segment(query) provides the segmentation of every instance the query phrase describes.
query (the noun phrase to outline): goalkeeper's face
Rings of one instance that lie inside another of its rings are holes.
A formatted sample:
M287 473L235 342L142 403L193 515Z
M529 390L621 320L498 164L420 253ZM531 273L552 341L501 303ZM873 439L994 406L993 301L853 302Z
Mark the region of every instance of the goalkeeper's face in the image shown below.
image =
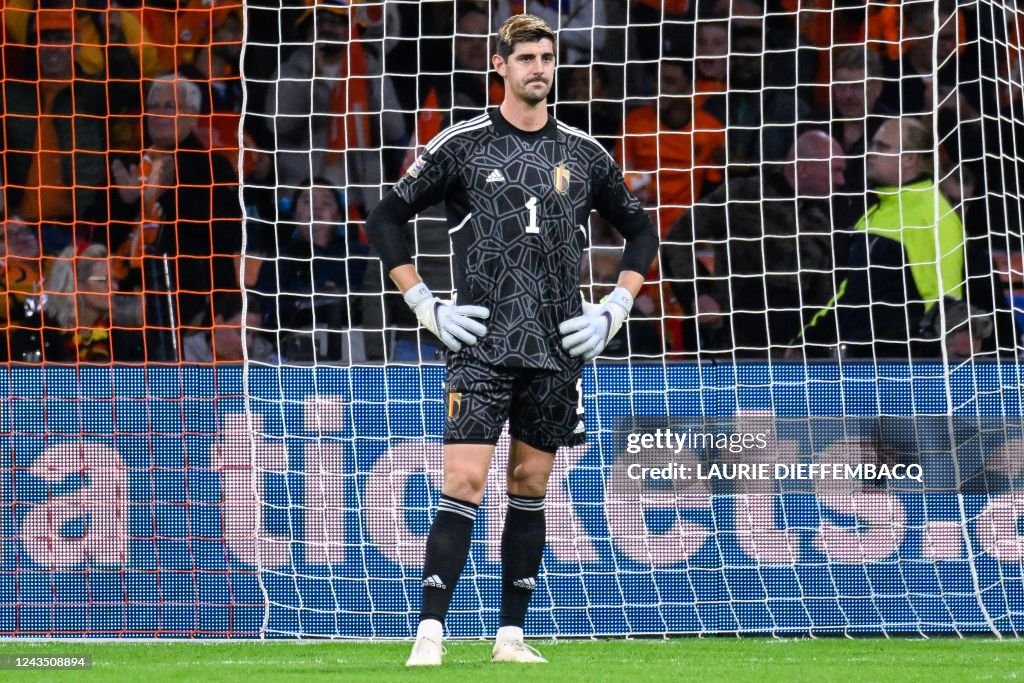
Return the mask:
M498 55L494 55L493 62L496 69L506 82L506 97L511 96L527 104L534 105L545 102L552 86L555 66L555 56L553 42L547 38L534 42L518 42L506 61Z

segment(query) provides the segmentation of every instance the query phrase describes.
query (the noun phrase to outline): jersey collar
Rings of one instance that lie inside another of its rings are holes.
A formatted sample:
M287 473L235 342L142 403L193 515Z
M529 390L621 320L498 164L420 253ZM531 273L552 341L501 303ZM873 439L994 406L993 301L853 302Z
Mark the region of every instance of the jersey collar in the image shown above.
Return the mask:
M539 137L543 137L557 140L557 125L555 119L549 114L547 121L544 127L536 131L524 131L514 126L505 119L501 114L499 108L494 108L490 113L490 117L495 129L499 134L508 135L514 135L526 139L534 139Z

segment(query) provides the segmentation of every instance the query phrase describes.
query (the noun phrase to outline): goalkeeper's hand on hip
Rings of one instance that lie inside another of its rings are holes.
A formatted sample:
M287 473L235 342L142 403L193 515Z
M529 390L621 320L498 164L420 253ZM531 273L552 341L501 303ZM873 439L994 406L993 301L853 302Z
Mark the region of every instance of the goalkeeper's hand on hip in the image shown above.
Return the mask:
M480 306L459 306L449 301L442 300L436 297L422 281L407 291L404 296L406 303L415 314L420 324L439 338L448 349L454 352L460 351L465 346L475 345L487 332L487 327L476 319L487 319L490 313L487 308Z
M633 297L624 287L617 287L613 292L603 299L600 304L583 303L583 315L562 322L559 326L559 332L562 337L562 347L572 356L581 357L586 361L592 360L600 354L619 330L626 318L633 304Z

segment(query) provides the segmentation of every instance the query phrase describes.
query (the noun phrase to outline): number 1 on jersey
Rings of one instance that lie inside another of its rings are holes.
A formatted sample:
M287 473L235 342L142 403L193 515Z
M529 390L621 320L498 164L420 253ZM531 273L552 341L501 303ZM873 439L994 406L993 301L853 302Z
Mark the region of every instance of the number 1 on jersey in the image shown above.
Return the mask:
M538 197L531 196L525 205L529 212L529 221L524 231L529 234L539 234L540 228L537 222L537 213Z

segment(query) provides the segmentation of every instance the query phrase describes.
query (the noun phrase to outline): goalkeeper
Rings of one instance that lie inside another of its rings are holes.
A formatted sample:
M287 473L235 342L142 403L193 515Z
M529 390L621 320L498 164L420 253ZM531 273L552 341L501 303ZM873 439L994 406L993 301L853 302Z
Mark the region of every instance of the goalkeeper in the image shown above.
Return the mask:
M368 234L390 276L421 323L448 347L444 479L438 511L427 538L423 575L423 596L416 641L407 666L441 664L442 628L454 590L468 556L471 533L497 440L507 419L512 439L507 472L509 503L502 540L502 605L492 661L545 662L537 652L523 643L523 626L545 543L544 499L556 449L583 443L582 363L598 356L626 318L658 249L656 233L640 202L628 190L619 169L598 142L580 131L553 120L546 107L555 69L555 34L545 22L531 15L515 15L501 26L492 64L505 83L505 96L498 109L452 126L438 134L367 219ZM457 301L439 300L421 280L402 236L402 227L417 213L442 200L448 217ZM595 207L626 239L617 288L600 304L581 303L580 266L587 239L588 217Z

